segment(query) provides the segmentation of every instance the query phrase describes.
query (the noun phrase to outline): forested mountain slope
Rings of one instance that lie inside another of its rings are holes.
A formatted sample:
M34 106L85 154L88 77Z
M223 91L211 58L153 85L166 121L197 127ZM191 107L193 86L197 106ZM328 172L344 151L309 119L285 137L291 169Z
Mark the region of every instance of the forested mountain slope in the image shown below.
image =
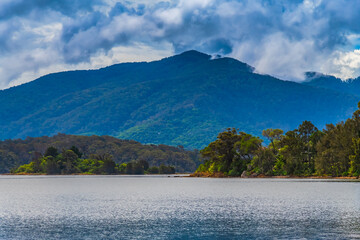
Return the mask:
M148 63L124 63L97 70L65 72L47 75L26 84L0 91L0 139L9 139L53 135L59 133L87 135L109 135L124 139L133 139L142 143L148 143L176 145L183 145L188 148L202 148L215 139L217 134L228 127L236 127L243 131L260 136L263 129L271 127L287 130L293 129L305 120L311 121L320 129L327 123L335 123L350 116L355 109L360 97L347 93L277 79L273 77L254 73L253 68L246 64L231 58L221 58L213 59L208 55L194 51L189 51L179 55Z

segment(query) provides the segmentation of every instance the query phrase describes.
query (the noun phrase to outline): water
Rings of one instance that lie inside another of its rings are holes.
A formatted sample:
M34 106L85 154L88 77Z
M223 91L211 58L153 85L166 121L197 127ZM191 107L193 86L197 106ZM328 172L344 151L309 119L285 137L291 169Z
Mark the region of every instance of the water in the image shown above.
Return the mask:
M312 180L270 179L221 179L181 178L153 176L0 176L0 239L360 239L360 183Z

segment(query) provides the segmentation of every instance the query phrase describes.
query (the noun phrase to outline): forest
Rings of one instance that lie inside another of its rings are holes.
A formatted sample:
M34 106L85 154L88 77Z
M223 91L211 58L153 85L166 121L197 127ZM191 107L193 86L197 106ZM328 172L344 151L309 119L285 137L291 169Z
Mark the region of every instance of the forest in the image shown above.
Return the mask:
M212 142L200 152L204 162L197 169L194 176L240 176L244 177L269 176L305 176L344 177L359 177L360 173L360 101L357 109L353 114L351 118L337 124L328 124L324 130L319 130L309 121L305 121L295 129L285 133L280 129L267 129L262 132L263 137L269 141L268 146L263 146L263 140L258 137L239 131L234 128L228 128L226 131L219 133L216 140Z
M175 147L173 146L148 144L142 144L138 142L130 140L122 140L108 136L83 136L60 134L50 137L46 136L33 138L29 137L23 140L19 139L0 141L0 173L9 173L11 169L21 166L44 156L49 147L54 147L61 153L69 149L73 146L76 146L82 154L82 159L98 159L94 156L102 156L111 155L114 162L120 165L124 163L146 161L150 166L159 167L162 165L169 166L174 166L177 172L194 172L200 163L198 150L187 150L180 146Z
M356 104L360 95L360 79L348 84L327 79L319 81L310 74L311 80L303 83L285 81L266 75L257 74L251 66L232 58L213 58L209 55L194 51L188 51L181 54L158 61L137 63L123 63L96 70L73 71L50 74L28 83L8 89L0 91L0 140L31 137L52 136L61 133L76 135L107 135L122 139L130 139L146 144L162 144L174 146L181 145L188 149L202 149L215 139L218 133L229 127L235 126L245 132L260 136L263 129L270 128L280 128L286 131L296 128L301 120L310 120L315 126L323 126L327 123L336 123L350 116L356 109ZM116 154L111 153L117 162ZM183 170L176 166L177 171ZM77 143L72 143L80 148Z
M174 174L176 169L172 166L166 166L162 163L159 167L153 166L149 166L149 163L145 160L132 161L127 163L116 164L111 154L93 154L88 158L82 158L83 155L76 146L72 146L69 150L64 150L60 153L57 148L51 146L48 148L43 156L39 156L33 159L29 164L25 164L11 170L11 173L16 174L46 174L50 175L57 174L65 175L72 174L131 174L139 175L146 174Z

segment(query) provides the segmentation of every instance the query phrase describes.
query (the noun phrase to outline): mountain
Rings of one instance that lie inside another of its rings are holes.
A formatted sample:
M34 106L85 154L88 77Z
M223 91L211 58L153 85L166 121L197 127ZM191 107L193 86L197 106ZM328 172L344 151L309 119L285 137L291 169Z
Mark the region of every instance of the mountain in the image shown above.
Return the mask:
M256 74L251 66L231 58L213 58L209 55L194 51L189 51L178 55L153 62L129 63L119 64L97 70L61 72L47 75L26 84L0 91L0 139L34 137L59 133L87 135L109 135L124 139L131 139L144 143L182 145L188 148L201 148L215 139L218 133L228 127L236 127L243 131L260 136L263 129L270 128L295 129L303 120L310 120L321 129L326 123L334 123L349 117L355 109L360 97L349 93L281 80L267 75Z
M305 85L332 90L338 92L346 93L351 95L360 96L360 77L359 77L355 79L349 79L345 81L343 81L340 79L333 76L325 75L320 73L312 72L308 72L304 75L306 75L306 80L302 83Z

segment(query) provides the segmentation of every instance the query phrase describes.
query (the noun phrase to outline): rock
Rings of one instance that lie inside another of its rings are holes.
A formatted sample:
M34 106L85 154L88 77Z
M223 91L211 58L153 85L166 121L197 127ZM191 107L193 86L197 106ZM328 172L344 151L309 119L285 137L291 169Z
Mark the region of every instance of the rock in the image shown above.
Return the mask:
M248 176L247 171L243 171L241 175L241 178L247 178Z
M253 173L249 176L252 177L257 177L259 175L257 173Z

